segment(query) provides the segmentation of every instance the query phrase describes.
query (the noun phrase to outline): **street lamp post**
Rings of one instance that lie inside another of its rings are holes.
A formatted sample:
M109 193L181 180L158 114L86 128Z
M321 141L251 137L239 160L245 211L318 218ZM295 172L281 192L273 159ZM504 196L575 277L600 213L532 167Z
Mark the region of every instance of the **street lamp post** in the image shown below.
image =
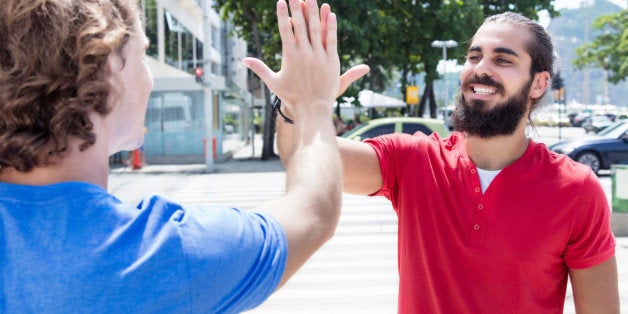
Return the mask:
M431 43L432 47L438 48L442 48L443 62L443 73L444 95L444 107L447 107L448 95L447 81L446 76L447 72L446 68L447 56L447 48L452 48L457 46L459 44L453 40L445 40L447 41L440 40L436 40Z

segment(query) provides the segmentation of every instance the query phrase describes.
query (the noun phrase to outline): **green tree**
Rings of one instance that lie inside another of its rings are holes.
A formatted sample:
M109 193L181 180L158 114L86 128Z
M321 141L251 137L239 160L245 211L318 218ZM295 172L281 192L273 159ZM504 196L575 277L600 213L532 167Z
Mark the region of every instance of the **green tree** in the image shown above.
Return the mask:
M576 54L578 58L573 60L573 63L579 70L590 64L609 71L608 81L614 84L616 84L625 79L628 75L628 10L624 10L617 13L600 16L593 23L592 28L598 30L603 31L603 33L595 38L592 42L582 45L576 49Z
M275 11L276 0L215 0L215 7L220 13L223 20L230 20L235 26L235 34L247 41L249 44L249 55L264 61L267 65L275 70L278 70L278 61L276 54L281 51ZM249 85L252 92L259 91L262 96L265 100L265 115L263 129L263 145L261 159L266 160L276 157L273 146L274 142L274 134L275 122L269 90L259 78L255 78L253 74L250 74L249 81Z
M369 75L348 89L344 96L357 96L358 91L367 88L377 91L383 91L390 83L395 72L401 71L401 91L404 96L409 77L421 72L425 72L425 87L417 114L422 115L428 99L432 118L436 113L436 104L433 91L433 83L439 76L435 68L441 58L441 50L431 47L431 42L438 39L453 39L460 43L458 47L448 50L448 56L462 60L466 48L464 44L471 36L487 15L510 11L520 12L532 19L537 19L539 10L547 9L551 17L558 14L548 0L520 0L516 1L474 0L430 0L426 1L408 0L329 0L332 9L338 16L338 43L342 72L357 63L366 63L371 69ZM224 18L229 17L237 28L237 34L250 42L251 55L265 61L272 68L277 70L280 41L276 28L275 7L275 0L217 0L216 5ZM262 159L272 156L274 122L268 93L265 93L267 113L264 126L264 144ZM257 80L260 89L264 85ZM339 114L339 107L335 113Z
M425 8L422 12L423 20L430 22L431 28L429 32L422 32L420 39L418 54L421 56L425 75L425 86L424 93L418 108L418 115L422 117L427 103L429 102L430 113L430 117L436 118L436 111L437 105L435 99L433 87L435 80L439 78L437 71L437 64L442 58L442 49L432 47L431 44L434 40L447 40L452 39L459 43L457 47L448 49L448 59L458 59L458 56L462 56L465 49L464 44L472 35L475 30L475 25L478 20L483 20L477 1L434 1L433 8ZM445 103L442 105L446 106L449 104Z
M354 104L358 104L357 97L359 91L366 88L374 90L381 90L390 84L394 68L390 56L397 50L391 46L395 41L391 41L390 35L394 30L394 19L378 8L377 0L350 1L344 0L330 0L329 4L338 17L338 46L341 63L341 70L344 71L357 64L362 63L367 64L371 69L369 75L357 83L350 86L343 96L354 98ZM340 117L340 111L338 106L335 113Z

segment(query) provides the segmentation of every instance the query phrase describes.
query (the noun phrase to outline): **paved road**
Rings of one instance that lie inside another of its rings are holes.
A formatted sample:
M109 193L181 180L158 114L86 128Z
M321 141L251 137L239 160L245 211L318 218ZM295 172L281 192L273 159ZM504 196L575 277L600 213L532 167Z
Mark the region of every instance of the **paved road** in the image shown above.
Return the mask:
M273 295L261 306L248 313L255 314L319 313L366 314L379 314L396 313L396 306L398 279L396 259L396 217L389 202L385 199L345 194L343 198L343 209L336 235L306 263L304 267L280 290ZM113 169L110 178L109 190L124 201L136 203L147 193L158 192L184 203L206 203L228 205L250 208L266 200L279 196L285 189L285 175L279 161L262 162L243 159L239 159L215 165L215 174L203 174L204 165L164 165L148 166L138 172L123 168ZM623 313L628 313L628 237L618 238L617 255L620 277L620 291ZM558 141L558 128L538 128L533 137L538 141L549 144ZM585 136L581 128L566 128L561 130L561 139ZM609 199L611 184L608 172L602 172L600 179ZM565 313L575 313L570 291L567 296ZM251 148L244 148L237 157L244 158Z
M250 312L251 314L324 313L374 313L383 314L396 312L396 303L398 279L396 261L396 217L389 202L381 198L373 198L345 194L340 222L335 237L313 256L285 287L273 295L260 307ZM285 188L283 167L277 162L232 161L215 166L217 173L211 174L198 173L203 166L153 166L145 168L143 172L133 172L123 169L114 169L110 177L109 190L124 201L136 203L144 195L150 192L158 192L185 203L206 203L232 205L248 208L281 194ZM628 238L619 238L617 253L620 275L622 303L624 311L628 310ZM575 313L570 295L568 294L565 313Z

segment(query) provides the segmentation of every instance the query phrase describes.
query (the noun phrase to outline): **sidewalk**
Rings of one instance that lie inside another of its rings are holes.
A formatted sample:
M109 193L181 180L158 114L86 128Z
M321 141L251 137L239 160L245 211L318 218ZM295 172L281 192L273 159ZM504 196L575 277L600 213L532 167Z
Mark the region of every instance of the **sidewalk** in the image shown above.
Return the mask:
M214 161L212 173L239 173L262 172L274 172L285 171L278 157L271 160L261 161L262 144L261 135L257 134L253 143L235 142L231 142L225 145L229 152L216 157ZM140 169L134 169L121 165L111 165L110 173L141 173L146 174L177 173L194 174L207 173L207 167L202 157L184 157L155 158L147 157L147 164Z

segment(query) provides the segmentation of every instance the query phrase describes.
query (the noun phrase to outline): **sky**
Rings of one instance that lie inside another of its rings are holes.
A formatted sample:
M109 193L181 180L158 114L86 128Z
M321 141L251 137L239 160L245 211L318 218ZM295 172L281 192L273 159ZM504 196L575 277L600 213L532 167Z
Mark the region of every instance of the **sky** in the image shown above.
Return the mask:
M571 8L571 9L580 7L581 2L585 1L589 1L587 0L555 0L555 8L559 10L565 8ZM628 7L628 1L626 0L606 0L613 3L625 9Z
M593 1L591 0L555 0L554 3L555 9L558 10L567 8L568 9L572 9L579 8L582 2ZM549 16L544 10L539 13L539 23L545 27L549 24ZM613 3L619 6L623 9L628 9L628 0L606 0Z

